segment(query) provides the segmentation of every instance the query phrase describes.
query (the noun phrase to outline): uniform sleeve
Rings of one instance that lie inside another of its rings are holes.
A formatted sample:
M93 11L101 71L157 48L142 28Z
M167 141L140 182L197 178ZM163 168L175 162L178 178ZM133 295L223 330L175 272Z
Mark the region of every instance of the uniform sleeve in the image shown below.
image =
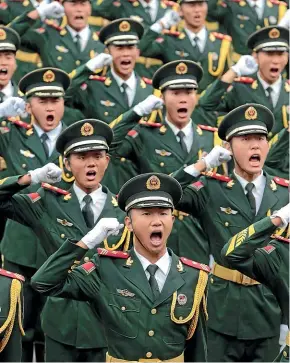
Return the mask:
M226 92L228 88L233 86L220 80L216 80L211 84L208 87L202 94L199 100L199 104L198 106L206 111L210 111L229 112L232 108L231 101L232 97L235 97L235 93L233 89L229 92Z
M153 31L149 28L145 33L141 40L140 39L139 47L142 56L149 57L158 58L165 62L164 57L164 56L166 49L166 39L160 34L154 31Z
M119 116L109 124L110 128L113 130L114 136L113 145L116 146L120 144L124 139L129 131L137 125L141 117L131 109Z
M95 257L89 262L81 266L71 270L72 265L83 258L87 251L84 249L67 240L63 244L55 253L51 255L48 259L39 269L34 275L31 280L31 284L34 289L43 294L49 296L55 296L85 301L95 299L99 292L100 280L96 269L97 261Z
M276 175L280 175L280 171L285 175L289 175L289 132L287 129L283 129L276 135L271 139L269 143L270 147L270 151L269 152L265 163L267 167L275 172L269 174Z
M92 2L92 4L93 16L100 16L105 18L109 20L114 20L120 17L120 9L118 6L114 5L115 1L116 0L99 0ZM122 5L120 0L120 2L119 1L121 7Z

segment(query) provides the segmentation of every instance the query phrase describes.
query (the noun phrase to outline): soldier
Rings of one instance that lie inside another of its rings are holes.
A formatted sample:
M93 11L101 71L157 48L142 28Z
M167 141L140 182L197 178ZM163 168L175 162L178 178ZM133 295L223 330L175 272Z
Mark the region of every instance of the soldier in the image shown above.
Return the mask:
M23 183L18 183L19 176L12 177L1 180L0 193L1 197L0 208L8 217L20 223L30 226L39 239L37 248L43 250L46 258L58 249L66 238L82 238L94 225L100 218L113 217L123 221L124 213L119 209L115 196L104 186L100 184L109 162L108 149L113 137L113 133L107 124L97 120L82 120L66 128L57 139L56 150L66 158L64 162L67 168L75 178L75 182L69 190L60 189L47 183L55 183L61 179L62 170L54 164L50 163L40 168L30 171L22 177ZM107 349L107 343L104 336L102 324L99 317L94 314L92 306L85 302L78 302L69 299L49 298L46 303L42 313L42 327L45 334L46 354L46 362L73 362L77 361L90 362L104 362ZM130 233L126 227L121 237L114 237L104 241L104 245L107 249L112 250L123 248L127 251L130 241ZM14 194L31 185L38 185L42 182L42 187L36 192L25 194ZM72 268L76 267L78 260ZM88 260L87 255L84 260Z
M96 53L102 52L103 46L99 41L96 33L88 26L88 19L91 13L91 4L89 0L63 0L63 7L59 2L55 1L49 4L43 2L34 10L23 14L15 19L10 25L14 29L18 31L21 37L22 44L33 51L39 53L44 66L55 67L62 69L68 73L78 66L84 63L95 56ZM48 18L57 18L62 17L65 13L67 21L67 25L63 26L59 26L52 20L44 20ZM44 25L36 29L32 29L40 17L44 21Z
M21 338L24 333L22 325L23 320L22 301L23 303L22 284L25 281L24 277L6 270L0 269L0 284L1 292L0 301L1 307L0 330L0 362L20 362L22 353Z
M174 219L171 213L182 194L180 186L174 179L163 174L148 173L133 178L124 185L118 197L120 208L127 212L125 223L128 229L133 232L134 246L128 253L119 252L113 253L101 247L88 263L78 267L68 274L68 269L75 260L80 260L89 248L93 249L107 236L122 228L117 219L102 219L91 231L75 244L67 240L63 245L39 270L33 278L34 288L45 294L53 296L63 296L80 300L89 300L102 315L108 344L107 362L141 361L167 361L172 362L195 361L206 362L205 311L205 294L209 267L185 258L180 258L165 246L171 231Z
M184 20L184 29L180 31L171 31L169 28L178 22L178 15L173 11L168 11L163 18L159 19L146 33L140 43L141 54L145 56L156 57L160 59L165 63L175 60L182 59L191 60L199 63L205 72L204 76L199 85L200 94L209 84L222 75L224 71L228 69L228 62L230 59L231 37L217 32L209 32L206 28L206 19L208 8L208 0L181 0L179 13Z
M231 152L217 145L207 156L196 163L172 175L185 186L183 197L177 208L198 218L209 240L211 251L215 260L210 281L208 301L209 316L208 327L208 343L209 361L272 361L279 352L279 347L278 343L281 314L277 301L266 287L259 284L256 280L224 266L220 254L225 242L230 238L247 227L254 222L258 221L286 204L288 200L288 181L277 177L273 177L263 171L263 167L269 148L267 140L267 135L273 126L274 118L270 110L264 106L256 104L246 104L235 109L226 115L219 127L219 137L229 143ZM223 161L229 160L232 153L235 166L234 172L228 177L213 173L209 173L199 179L200 173L217 166ZM224 316L231 316L228 321Z
M284 317L285 326L285 339L281 342L284 346L280 353L279 357L274 361L289 361L289 334L288 330L289 322L289 239L282 236L283 232L289 223L290 213L288 205L273 213L272 217L267 217L253 224L238 234L231 238L227 244L222 248L222 258L225 264L268 286L276 297L278 301Z
M245 103L255 102L269 107L274 114L276 121L272 131L268 134L270 138L276 134L283 128L288 128L289 112L289 106L288 108L290 87L289 81L282 78L281 74L287 64L289 56L289 30L279 26L272 26L260 30L251 35L248 41L248 45L253 51L253 56L244 56L222 76L221 80L217 80L211 85L200 99L199 105L206 110L211 110L227 112Z

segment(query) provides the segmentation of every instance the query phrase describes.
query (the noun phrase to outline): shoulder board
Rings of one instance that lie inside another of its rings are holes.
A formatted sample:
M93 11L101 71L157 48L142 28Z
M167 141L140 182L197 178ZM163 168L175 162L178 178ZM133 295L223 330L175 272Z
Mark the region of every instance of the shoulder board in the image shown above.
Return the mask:
M95 270L96 268L95 264L92 262L89 262L82 264L80 267L85 270L86 273L88 274Z
M192 260L188 259L184 257L182 257L179 259L183 262L182 263L191 267L205 271L209 273L211 271L209 266L206 265L201 263L196 262Z
M215 38L223 40L227 40L232 41L232 37L228 35L216 32L211 32L211 35L212 33L215 37Z
M139 123L141 126L150 127L157 128L159 128L163 125L160 123L156 123L143 121L139 121Z
M169 7L171 7L176 6L176 2L174 1L166 0L162 0L162 3Z
M138 132L135 130L134 129L130 130L127 134L129 136L135 138L137 135L138 137Z
M0 268L0 275L11 278L12 279L16 279L21 281L24 282L25 280L24 276L23 276L19 274L8 271Z
M0 4L0 9L5 10L7 9L8 5L6 2L4 2Z
M205 125L202 125L198 124L198 127L203 130L215 132L216 131L218 131L218 128Z
M92 75L88 78L91 80L95 80L98 81L105 82L105 81L107 77L103 76Z
M71 193L67 191L57 187L49 184L47 183L42 183L41 186L44 189L49 190L56 193L63 195L67 195Z
M275 5L284 5L284 3L287 7L287 3L286 3L282 1L274 0L270 0L270 4L271 3Z
M152 85L152 80L148 78L144 77L142 77L142 80L147 84Z
M179 37L181 33L182 32L177 31L173 31L165 29L162 31L162 34L172 36Z
M275 177L273 178L276 184L286 187L289 187L289 180L278 177Z
M50 19L46 19L45 22L45 24L59 31L61 31L63 28L57 24L54 20Z
M97 248L98 255L102 256L111 257L126 259L129 257L129 254L125 252L119 251L110 251L103 248Z
M32 128L32 125L25 122L17 119L13 117L10 117L6 119L16 125L21 127L27 129L27 130Z
M249 77L238 77L233 80L236 82L248 84L252 84L255 80L253 78Z
M275 239L286 243L290 243L290 239L288 238L283 237L278 235L272 235L274 236L270 236Z
M205 172L201 174L205 175L204 176L218 180L225 182L228 182L232 180L230 177L225 176L218 173L210 172Z
M39 193L35 192L34 193L30 193L26 195L30 198L30 199L32 203L34 203L41 199L41 197Z

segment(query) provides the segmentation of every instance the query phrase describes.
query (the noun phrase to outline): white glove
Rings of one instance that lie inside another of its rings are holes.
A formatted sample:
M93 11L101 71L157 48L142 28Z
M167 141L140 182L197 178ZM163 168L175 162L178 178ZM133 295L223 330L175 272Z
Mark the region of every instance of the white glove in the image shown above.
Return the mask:
M10 97L0 104L0 117L13 117L17 116L26 117L27 115L26 110L25 112L26 104L26 103L22 98L18 97Z
M286 343L286 339L288 332L288 326L285 324L281 324L280 326L280 330L279 345L284 346Z
M31 184L38 184L43 182L50 183L54 183L59 182L61 181L62 169L53 163L49 163L44 166L40 168L38 168L34 170L29 171L28 174L30 174L31 178Z
M64 7L57 1L54 1L48 4L44 2L41 3L36 9L39 14L40 18L43 20L46 18L59 18L63 17L65 13L64 11Z
M104 53L100 53L93 58L88 61L87 61L86 65L92 72L96 70L96 69L103 68L103 67L111 64L113 59L111 55L109 54Z
M178 12L177 12L173 10L170 10L166 11L164 16L157 21L157 22L152 25L150 29L158 33L161 33L164 28L167 29L168 29L172 26L178 23L181 19Z
M288 29L290 29L290 9L288 9L282 18L279 23L279 26L282 26Z
M274 211L272 215L271 214L271 218L280 217L282 221L283 224L282 227L286 227L287 225L290 221L290 203L287 204L287 205L283 207L279 210L278 211Z
M230 68L236 73L238 77L250 75L256 72L257 72L258 68L258 63L257 65L256 61L253 56L249 55L243 55L235 65Z
M161 109L163 106L163 100L160 98L154 95L149 95L145 100L136 105L132 110L140 116L150 115L149 114L154 110Z
M220 166L223 162L227 162L231 160L231 152L228 150L220 146L216 146L210 151L211 152L201 159L206 163L206 166L207 170Z
M125 225L119 223L119 221L115 218L102 218L94 227L91 231L90 231L82 238L82 242L90 249L94 248L111 235L115 236L119 234L119 230L123 228L124 226Z

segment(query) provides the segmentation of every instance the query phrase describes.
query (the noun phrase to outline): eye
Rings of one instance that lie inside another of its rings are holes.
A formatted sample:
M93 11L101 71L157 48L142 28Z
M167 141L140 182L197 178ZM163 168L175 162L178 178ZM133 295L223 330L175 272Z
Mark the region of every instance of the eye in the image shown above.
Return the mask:
M146 211L142 212L142 215L148 216L149 214L150 216L149 212L144 212Z

